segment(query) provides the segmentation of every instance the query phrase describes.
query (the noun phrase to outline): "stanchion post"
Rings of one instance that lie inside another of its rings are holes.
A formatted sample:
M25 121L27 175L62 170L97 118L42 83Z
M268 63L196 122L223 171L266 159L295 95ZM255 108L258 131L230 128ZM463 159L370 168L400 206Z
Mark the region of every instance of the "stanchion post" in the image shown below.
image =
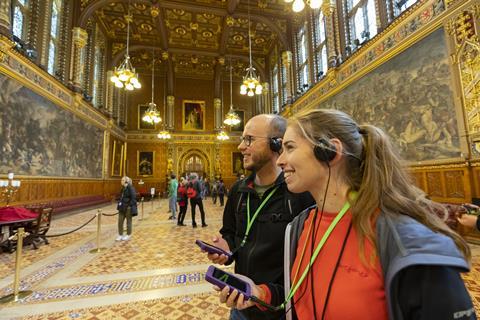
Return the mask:
M151 209L152 212L151 213L155 212L154 211L154 194L151 194L151 203L152 211Z
M29 290L25 291L19 291L20 281L20 275L22 259L23 238L29 234L25 232L23 227L22 227L17 230L17 234L11 237L9 240L17 240L17 245L15 266L15 270L13 288L13 293L6 296L0 298L0 304L4 304L12 301L16 302L20 299L24 298L33 292Z
M97 246L96 248L89 251L91 253L97 253L105 250L107 248L101 248L100 245L101 227L101 220L102 214L101 209L98 209L97 212L96 217L97 215L97 237L96 242Z
M142 197L141 200L141 212L142 210L141 215L141 220L145 219L144 218L144 197Z

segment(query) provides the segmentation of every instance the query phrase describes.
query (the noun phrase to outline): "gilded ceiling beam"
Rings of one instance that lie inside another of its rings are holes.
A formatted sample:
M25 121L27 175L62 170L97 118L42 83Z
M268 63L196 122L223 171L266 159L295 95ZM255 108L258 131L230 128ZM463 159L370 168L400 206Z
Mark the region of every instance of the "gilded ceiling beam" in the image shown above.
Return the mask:
M187 11L204 13L208 10L208 13L224 17L230 15L228 9L230 8L236 9L233 3L236 1L232 1L231 7L229 1L229 5L226 9L211 7L207 8L204 6L193 4L188 4L182 3L182 4L165 1L161 1L157 5L162 8L173 9L177 9ZM108 5L109 3L120 2L128 3L128 0L97 0L99 1L94 1L87 6L82 12L79 19L79 24L81 28L85 28L88 19L92 17L96 10L100 9ZM256 21L260 22L268 26L272 32L276 34L280 42L286 50L290 50L290 45L284 33L274 22L267 17L255 14L250 14L250 19ZM244 13L234 13L232 17L237 18L248 19L248 14ZM151 5L151 0L135 0L135 3L138 3L147 5Z
M222 56L217 52L208 51L197 49L194 50L181 48L169 48L168 51L169 54L189 54L199 56L208 56L217 58ZM140 50L151 50L155 48L154 46L143 45L133 44L135 45L130 45L129 50L130 53ZM111 62L112 65L117 65L120 61L125 55L126 49L122 49L113 56ZM225 59L231 58L240 60L248 62L249 60L248 56L241 55L237 54L224 54ZM253 59L252 63L262 78L265 79L265 71L263 67L254 60Z

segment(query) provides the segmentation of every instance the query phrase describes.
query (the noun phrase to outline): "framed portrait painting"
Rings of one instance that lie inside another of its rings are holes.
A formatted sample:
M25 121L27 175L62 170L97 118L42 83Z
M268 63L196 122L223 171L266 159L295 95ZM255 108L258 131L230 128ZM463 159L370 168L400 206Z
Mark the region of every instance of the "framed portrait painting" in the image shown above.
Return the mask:
M111 176L113 176L118 177L122 175L123 159L124 151L124 147L123 142L120 142L116 140L113 141L112 155Z
M153 151L137 151L137 176L146 177L153 176L154 174L154 170L155 152Z
M143 117L145 113L148 108L148 105L138 105L138 129L141 130L155 130L156 128L156 124L154 123L151 124L142 120Z
M241 122L235 126L232 126L231 129L233 131L238 131L243 132L244 128L245 118L245 111L241 110L234 110L240 118Z
M205 101L187 100L183 100L182 121L182 129L189 131L201 131L205 130Z
M245 174L245 171L243 163L243 155L240 153L242 152L232 152L232 171L233 175Z

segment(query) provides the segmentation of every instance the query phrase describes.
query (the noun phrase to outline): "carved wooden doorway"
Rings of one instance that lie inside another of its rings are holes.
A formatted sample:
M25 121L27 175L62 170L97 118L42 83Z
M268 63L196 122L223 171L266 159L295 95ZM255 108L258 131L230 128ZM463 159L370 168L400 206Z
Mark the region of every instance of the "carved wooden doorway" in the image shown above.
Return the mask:
M196 154L192 154L190 157L185 160L184 165L185 163L183 170L183 175L191 173L196 173L200 176L205 176L205 165L203 160L201 156Z

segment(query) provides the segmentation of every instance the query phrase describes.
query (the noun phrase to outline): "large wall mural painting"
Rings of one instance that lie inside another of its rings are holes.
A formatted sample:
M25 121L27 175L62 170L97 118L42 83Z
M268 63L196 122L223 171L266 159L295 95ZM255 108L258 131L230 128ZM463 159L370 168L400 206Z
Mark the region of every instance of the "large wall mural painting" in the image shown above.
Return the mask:
M322 103L320 107L339 109L353 116L358 123L369 123L383 128L396 143L401 151L402 157L411 161L434 160L459 157L461 153L456 118L451 80L451 75L445 38L443 29L439 29L424 39L382 65L357 81L338 94Z
M17 174L24 175L73 177L88 178L102 178L102 154L103 130L85 122L71 113L58 107L52 102L28 89L17 81L0 74L0 172L5 173L11 170Z

